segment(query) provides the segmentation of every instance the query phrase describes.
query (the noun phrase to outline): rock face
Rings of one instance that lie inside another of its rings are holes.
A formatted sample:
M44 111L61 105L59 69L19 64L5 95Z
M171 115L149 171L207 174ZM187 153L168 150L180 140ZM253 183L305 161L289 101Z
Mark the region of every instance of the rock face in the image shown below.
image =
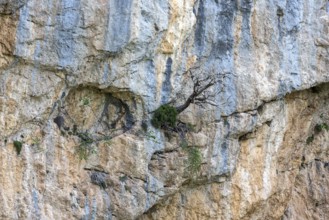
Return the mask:
M308 0L157 0L60 0L56 1L18 0L1 0L0 5L0 181L0 219L321 219L326 220L329 215L329 82L329 2L325 0L314 1ZM183 147L181 137L175 132L166 132L151 125L152 112L163 104L181 105L191 93L193 84L191 74L202 78L214 74L222 79L208 91L214 94L215 106L211 105L201 108L193 104L179 115L179 119L193 128L186 133L187 146ZM200 169L194 172L189 169L194 153L199 151L201 159Z

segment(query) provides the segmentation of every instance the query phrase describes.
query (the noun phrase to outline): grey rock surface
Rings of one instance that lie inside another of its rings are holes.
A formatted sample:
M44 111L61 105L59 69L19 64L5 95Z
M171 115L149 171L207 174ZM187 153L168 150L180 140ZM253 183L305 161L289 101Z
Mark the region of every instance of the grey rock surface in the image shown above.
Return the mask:
M329 4L327 0L157 0L16 0L0 2L0 195L0 219L281 219L296 219L301 209L305 211L303 219L324 219L328 212L328 197L320 195L329 192L328 183L320 179L327 176L328 151L327 130L325 124L329 124L326 108L329 76ZM168 133L151 125L152 113L160 106L169 102L175 106L181 106L194 89L191 74L199 78L215 75L221 80L208 91L215 95L213 104L202 108L192 103L178 118L194 128L187 135L188 144L198 148L202 160L200 172L192 174L188 171L189 151L182 148L180 136L176 133ZM15 152L14 141L20 141L23 145L20 155ZM323 126L321 132L313 131L317 125ZM297 204L301 197L306 201L302 204Z

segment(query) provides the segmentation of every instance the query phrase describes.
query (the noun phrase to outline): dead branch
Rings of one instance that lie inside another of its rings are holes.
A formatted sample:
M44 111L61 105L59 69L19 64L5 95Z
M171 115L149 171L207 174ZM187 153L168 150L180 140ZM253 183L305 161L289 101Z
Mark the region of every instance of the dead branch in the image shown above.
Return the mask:
M223 82L224 79L228 73L220 74L211 74L204 78L196 77L189 69L189 73L193 82L193 92L192 92L184 103L176 108L176 110L178 114L182 112L187 108L189 107L189 105L193 103L202 107L206 104L214 106L217 106L213 100L212 100L215 96L216 93L212 93L208 91L208 89L217 84Z

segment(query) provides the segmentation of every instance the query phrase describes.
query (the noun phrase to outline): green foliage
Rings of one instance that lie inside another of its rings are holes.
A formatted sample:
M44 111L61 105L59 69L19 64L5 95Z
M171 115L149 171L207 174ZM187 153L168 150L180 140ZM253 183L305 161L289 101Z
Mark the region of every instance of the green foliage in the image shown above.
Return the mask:
M144 132L147 132L148 128L148 126L146 121L142 121L141 126Z
M124 185L125 190L131 193L131 189L132 191L131 186L125 185Z
M36 137L32 137L32 145L34 145L39 146L41 141L41 139L40 138L35 136Z
M186 124L188 131L196 132L194 131L196 131L195 126L195 125L190 124L192 123L188 123Z
M90 144L82 143L79 146L78 144L77 150L78 156L79 154L79 159L82 160L87 160L91 154L93 154L97 153L97 151L95 147Z
M22 147L22 142L15 140L13 143L16 150L18 156L20 154Z
M188 141L187 143L186 139L183 139L180 144L180 147L185 151L189 150L188 149Z
M167 105L162 105L155 111L153 117L151 121L152 125L156 128L160 128L166 126L174 127L176 123L177 111L173 106Z
M314 135L310 136L309 136L306 141L307 145L308 144L312 143L314 139Z
M193 174L195 174L200 170L202 161L202 156L200 150L195 146L189 147L185 144L181 147L183 147L183 151L184 149L188 154L188 167L187 167L189 171Z
M314 128L314 130L317 132L321 132L324 128L327 132L329 130L329 126L325 123L321 123L323 124L317 124Z
M89 106L91 102L90 98L86 97L83 97L81 100L81 105L85 106Z
M156 138L155 134L151 131L145 133L145 137L149 140L156 140Z
M77 148L77 152L79 156L80 160L87 160L90 155L94 153L96 153L96 147L95 149L92 145L94 142L94 140L89 133L85 132L86 133L77 133L77 135L80 139L81 142L80 143Z
M85 132L86 133L77 133L77 136L81 139L81 143L86 144L90 144L94 142L94 141L89 133Z
M161 142L158 142L154 133L155 132L149 131L145 133L145 136L147 140L152 141L155 143L159 144Z
M200 150L196 147L191 147L188 152L188 167L191 172L194 173L198 172L200 170L202 161L202 156Z
M39 137L35 136L31 138L32 140L32 147L35 147L34 150L35 148L35 152L40 152L44 150L40 145L41 145L41 139Z
M315 131L317 132L321 132L322 131L322 127L321 124L317 124L314 128Z
M80 160L87 160L89 155L88 149L86 145L80 144L79 146L78 144L77 151L78 155Z
M120 182L124 182L129 178L125 175L123 175L119 177Z

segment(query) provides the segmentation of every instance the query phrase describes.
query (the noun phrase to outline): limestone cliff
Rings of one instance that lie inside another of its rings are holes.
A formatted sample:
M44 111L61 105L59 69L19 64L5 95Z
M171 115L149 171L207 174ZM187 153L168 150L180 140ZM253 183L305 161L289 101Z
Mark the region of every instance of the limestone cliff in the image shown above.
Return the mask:
M0 0L0 219L263 219L328 219L329 207L329 0L78 0ZM202 108L193 104L179 115L179 119L191 127L186 138L201 154L201 168L195 174L188 171L189 155L181 145L180 136L174 132L169 133L151 126L151 119L155 109L169 102L176 106L182 104L191 92L193 84L187 71L197 67L192 73L203 78L215 72L225 77L209 90L215 95L215 104Z

